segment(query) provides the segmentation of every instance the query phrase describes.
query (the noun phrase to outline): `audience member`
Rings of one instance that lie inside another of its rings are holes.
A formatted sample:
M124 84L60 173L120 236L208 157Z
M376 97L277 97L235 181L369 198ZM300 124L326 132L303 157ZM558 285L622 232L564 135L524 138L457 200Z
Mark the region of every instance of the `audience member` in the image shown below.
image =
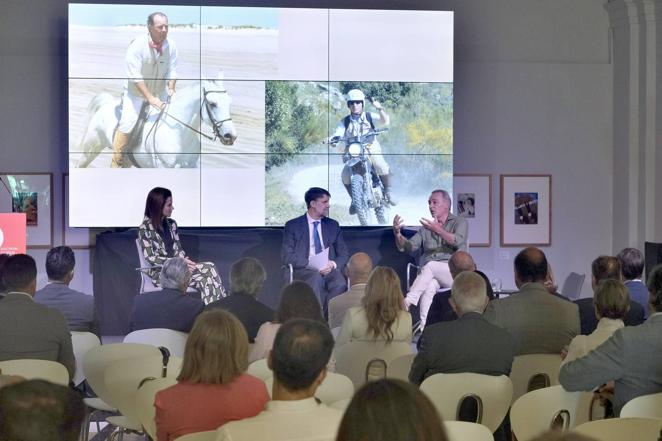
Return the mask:
M50 383L44 380L28 380L4 387L0 390L0 440L5 441L75 441L79 439L79 435L85 412L85 407L81 398L75 392L64 386Z
M355 393L341 421L336 441L366 441L370 440L389 441L445 441L449 439L445 432L440 416L433 404L418 388L401 380L389 379L384 379L367 383Z
M589 335L578 335L572 340L562 363L564 364L578 358L582 357L599 346L612 336L614 332L624 326L623 320L629 308L629 298L627 290L624 285L620 281L613 279L607 279L599 282L595 289L593 301L595 315L599 321L595 330Z
M248 365L248 341L246 332L240 321L227 311L220 309L203 312L195 322L186 344L182 369L177 379L179 383L157 393L154 404L156 411L157 441L169 441L189 433L213 430L225 423L254 416L261 412L269 398L268 392L263 381L245 373Z
M373 261L367 253L359 252L352 255L346 267L346 271L351 285L348 291L331 299L328 306L329 310L329 327L334 328L339 327L345 314L349 308L360 306L365 293L365 289L368 278L373 268Z
M75 369L75 363L70 332L65 318L60 311L35 303L33 299L36 289L37 268L33 258L24 254L17 254L8 258L3 269L3 279L8 292L6 296L0 300L0 355L0 361L16 359L40 359L56 361L64 365L72 379Z
M2 374L2 370L0 368L0 388L10 385L15 384L22 381L25 381L25 378L21 376L5 374Z
M566 432L559 430L551 430L531 440L534 441L598 441L598 440L579 434L571 432Z
M187 293L187 289L190 283L191 271L186 259L181 257L174 257L165 261L161 271L160 284L163 288L159 291L143 293L135 296L133 310L131 316L131 330L158 328L164 328L189 333L196 318L204 309L204 304L200 298L195 298Z
M336 348L353 340L366 341L384 341L388 343L398 342L409 345L412 338L412 325L411 316L407 311L404 304L400 280L397 274L391 267L377 266L370 275L366 286L365 295L362 300L362 306L350 308L345 315L336 342Z
M273 318L274 311L256 299L262 288L267 276L265 269L257 259L247 257L234 262L230 269L230 295L207 305L206 309L222 308L234 314L244 326L247 332L250 344L254 342L260 326Z
M662 340L660 336L662 332L662 265L658 265L650 274L648 281L650 316L644 324L637 326L627 326L618 330L604 343L586 355L562 366L560 373L559 380L565 389L571 391L590 391L610 381L615 381L613 402L615 415L619 415L623 405L633 398L662 391Z
M628 289L630 300L635 302L642 306L644 310L644 318L648 317L648 291L645 285L642 281L643 272L645 267L645 260L643 254L638 249L632 248L625 248L617 255L621 268L621 274L625 285Z
M45 287L35 293L34 302L59 310L66 317L70 331L91 332L99 336L98 321L94 301L94 297L72 289L68 286L74 277L75 257L73 250L67 246L59 246L51 249L47 254L45 266L49 281Z
M620 264L617 258L612 256L600 256L592 262L591 268L592 274L591 284L594 290L600 281L610 279L621 280L621 271ZM581 334L586 335L590 334L596 329L598 321L595 315L593 298L582 298L575 301L579 308L580 319L581 323ZM625 326L635 326L644 322L644 308L630 298L629 303L629 310L626 315L624 320Z
M580 326L578 309L576 305L551 295L544 286L548 266L545 254L538 248L526 248L517 255L514 262L515 283L519 291L505 298L491 301L486 308L484 315L487 320L505 329L514 337L516 344L516 355L536 353L559 353L579 332Z
M217 441L255 441L283 440L300 441L313 440L317 441L334 440L342 415L339 411L318 403L314 396L315 392L326 376L326 366L329 361L333 347L333 338L326 324L317 320L299 319L292 319L282 325L277 332L272 350L269 355L268 364L274 375L272 393L273 400L268 402L265 410L255 417L225 424L218 431Z
M2 299L6 293L6 288L3 281L2 275L3 267L6 261L9 257L9 254L3 254L5 253L1 254L0 255L0 299Z
M486 321L482 314L488 302L484 280L476 273L465 270L454 279L450 302L451 306L458 316L458 320L426 326L420 339L419 351L414 360L408 377L412 383L420 385L425 378L437 373L462 373L467 372L490 375L509 375L515 351L515 344L511 335L506 331Z
M267 357L269 352L272 348L275 337L279 327L290 319L299 318L303 318L320 321L326 323L322 315L321 307L313 290L306 282L296 280L285 287L281 293L281 299L274 317L274 321L264 323L259 329L249 357L249 363Z

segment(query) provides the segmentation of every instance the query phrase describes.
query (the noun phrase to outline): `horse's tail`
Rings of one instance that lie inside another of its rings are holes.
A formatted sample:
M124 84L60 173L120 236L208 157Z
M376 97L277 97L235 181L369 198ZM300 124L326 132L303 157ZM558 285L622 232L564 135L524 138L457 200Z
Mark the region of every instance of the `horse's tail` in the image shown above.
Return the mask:
M100 107L109 102L113 102L113 96L108 93L102 93L95 96L90 102L87 108L88 115L92 115L97 112Z

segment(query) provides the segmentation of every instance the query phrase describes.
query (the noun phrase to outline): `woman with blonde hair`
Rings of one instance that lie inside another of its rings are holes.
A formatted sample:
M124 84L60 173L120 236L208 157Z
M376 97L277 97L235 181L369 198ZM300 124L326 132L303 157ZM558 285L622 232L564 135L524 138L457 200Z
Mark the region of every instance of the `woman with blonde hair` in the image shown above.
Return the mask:
M406 311L399 278L396 272L390 267L378 266L371 273L367 282L364 296L362 300L362 306L350 308L345 315L336 342L336 348L353 340L372 341L382 341L388 344L394 342L403 342L410 343L412 336L412 322L410 314Z
M219 308L201 314L196 320L186 343L182 370L177 378L178 384L157 393L155 399L157 435L157 441L168 441L189 433L213 430L225 423L254 416L261 412L269 398L265 383L261 380L245 373L248 365L248 340L246 332L239 320L230 313Z

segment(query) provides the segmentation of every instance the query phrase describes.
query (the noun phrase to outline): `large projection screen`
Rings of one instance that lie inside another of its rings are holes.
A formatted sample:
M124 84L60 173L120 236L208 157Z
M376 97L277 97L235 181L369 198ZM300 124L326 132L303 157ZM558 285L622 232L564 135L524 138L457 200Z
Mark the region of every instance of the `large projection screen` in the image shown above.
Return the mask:
M139 225L148 191L157 185L173 190L174 216L180 226L279 226L304 211L303 193L312 185L327 188L332 195L330 215L345 226L360 225L357 216L349 214L351 199L342 181L344 145L323 142L344 129L344 118L349 114L347 92L359 88L366 96L362 110L371 114L375 128L388 128L372 146L374 162L382 174L389 174L398 205L386 212L388 222L396 212L412 225L429 216L426 201L431 189L444 188L452 194L453 134L453 13L444 11L378 10L69 4L69 119L70 227L122 227ZM118 168L112 168L113 140L121 108L125 108L140 81L164 92L169 80L176 80L176 90L162 113L151 106L141 132L134 134ZM158 11L168 16L168 31L169 59L157 54L158 48L148 46L147 16ZM144 40L142 50L153 56L153 65L142 71L135 66L135 51ZM373 212L369 225L381 224ZM385 121L377 107L382 106L389 122Z

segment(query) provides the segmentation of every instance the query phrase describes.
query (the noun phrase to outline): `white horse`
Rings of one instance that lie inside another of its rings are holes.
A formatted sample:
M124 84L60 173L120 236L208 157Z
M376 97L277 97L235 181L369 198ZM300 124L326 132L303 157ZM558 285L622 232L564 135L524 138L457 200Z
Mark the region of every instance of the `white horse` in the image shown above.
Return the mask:
M190 86L177 91L159 118L159 111L151 107L143 129L139 146L132 151L134 165L143 168L192 168L197 167L200 158L201 142L200 135L214 141L217 137L223 145L231 145L236 141L237 135L230 113L231 98L224 86L222 72L217 80L202 80L200 85ZM113 134L118 123L116 108L121 102L106 92L94 97L88 106L89 121L78 150L84 153L78 164L78 168L85 168L95 159L104 148L112 149ZM214 136L206 134L202 126L202 120L211 126Z

